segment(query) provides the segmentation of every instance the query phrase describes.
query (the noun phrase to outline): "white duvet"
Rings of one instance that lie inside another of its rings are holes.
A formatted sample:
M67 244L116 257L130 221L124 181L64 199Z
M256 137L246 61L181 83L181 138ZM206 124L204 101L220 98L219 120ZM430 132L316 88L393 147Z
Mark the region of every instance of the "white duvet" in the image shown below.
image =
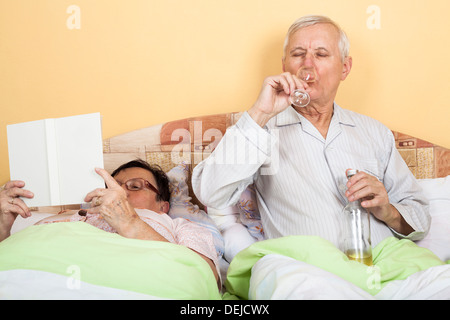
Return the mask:
M162 298L130 291L90 284L72 276L65 276L43 271L33 270L9 270L0 272L0 300L35 300L39 299L54 300L96 300L100 299L105 300L144 300L153 300Z
M260 259L253 267L250 282L249 299L272 299L279 300L296 299L331 299L335 300L348 299L390 300L395 299L403 300L412 299L416 300L433 299L450 299L450 265L436 266L416 273L404 280L396 280L389 283L377 294L373 296L351 283L331 273L307 263L296 260L292 258L276 254L269 254ZM376 269L374 269L371 285L377 286L377 278Z

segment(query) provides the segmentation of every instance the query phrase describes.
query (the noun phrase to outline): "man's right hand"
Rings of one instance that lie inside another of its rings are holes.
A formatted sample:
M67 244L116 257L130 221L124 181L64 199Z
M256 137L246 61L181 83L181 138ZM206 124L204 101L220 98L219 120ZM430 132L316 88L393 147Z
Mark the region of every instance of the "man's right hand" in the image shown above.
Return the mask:
M256 102L248 112L255 122L259 124L262 127L273 117L286 109L291 105L290 98L291 93L298 88L305 89L308 87L306 83L300 80L295 76L288 72L286 72L279 75L267 77L264 81L261 91Z

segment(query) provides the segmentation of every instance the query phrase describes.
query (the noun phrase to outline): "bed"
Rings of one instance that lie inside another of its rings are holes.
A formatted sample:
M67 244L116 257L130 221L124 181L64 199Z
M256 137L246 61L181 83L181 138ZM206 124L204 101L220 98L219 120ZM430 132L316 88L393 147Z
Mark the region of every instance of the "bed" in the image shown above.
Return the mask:
M188 219L209 229L213 235L222 275L223 291L218 290L211 272L203 261L184 248L174 245L138 241L103 232L81 222L35 226L34 223L51 215L64 214L80 207L68 206L32 208L33 216L28 219L18 218L13 227L11 237L0 244L0 298L35 298L170 299L290 299L313 298L401 299L409 297L396 295L395 288L418 293L411 298L424 298L419 287L411 288L410 276L420 276L436 285L427 298L450 297L444 286L450 287L449 261L450 255L450 150L426 141L393 131L398 150L421 185L430 201L430 208L433 220L429 234L417 244L426 251L409 250L408 244L400 241L383 244L385 250L379 250L380 257L388 252L388 248L405 247L405 258L422 262L400 273L401 266L395 265L396 270L374 269L369 272L362 265L348 261L320 238L296 236L265 241L252 187L247 188L235 206L224 209L206 208L198 201L192 191L190 179L193 168L213 151L228 127L236 123L242 112L229 113L181 119L132 131L104 140L104 166L110 172L124 162L138 158L160 165L169 175L172 197L169 215ZM319 259L312 251L330 251L328 260ZM325 293L319 289L321 282L333 286ZM362 289L370 280L376 289L366 290ZM298 247L310 253L300 257ZM379 279L386 272L390 272L391 277ZM352 272L344 271L350 262Z

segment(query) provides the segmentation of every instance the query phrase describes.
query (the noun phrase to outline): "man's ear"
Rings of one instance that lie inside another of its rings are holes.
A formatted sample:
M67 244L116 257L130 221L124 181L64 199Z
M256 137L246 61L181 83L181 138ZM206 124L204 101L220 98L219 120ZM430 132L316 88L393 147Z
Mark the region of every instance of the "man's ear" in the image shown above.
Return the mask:
M341 81L345 80L346 78L349 74L352 68L352 57L348 56L349 57L346 57L344 62L343 67L341 79Z

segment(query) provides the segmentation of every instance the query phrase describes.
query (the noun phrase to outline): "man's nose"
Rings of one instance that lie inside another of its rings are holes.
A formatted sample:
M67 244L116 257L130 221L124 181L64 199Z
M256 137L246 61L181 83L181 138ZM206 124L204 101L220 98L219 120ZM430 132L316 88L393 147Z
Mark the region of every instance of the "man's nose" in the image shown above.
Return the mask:
M306 67L310 68L314 66L314 62L313 59L314 57L312 53L307 53L305 56L305 58L303 62L304 67Z

